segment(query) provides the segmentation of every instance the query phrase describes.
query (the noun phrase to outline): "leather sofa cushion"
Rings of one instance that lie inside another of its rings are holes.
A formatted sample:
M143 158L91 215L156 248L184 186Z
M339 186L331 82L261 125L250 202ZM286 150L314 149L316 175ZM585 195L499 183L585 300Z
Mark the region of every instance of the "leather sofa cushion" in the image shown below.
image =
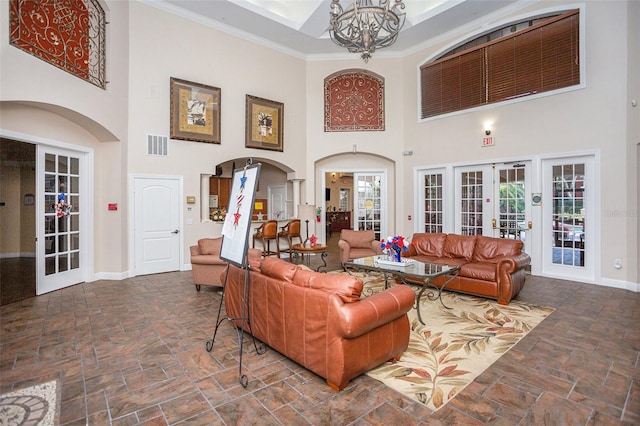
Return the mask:
M417 254L438 257L436 258L442 257L444 245L447 234L441 233L418 233L414 234L412 243L415 247Z
M468 263L461 266L460 275L466 277L481 280L495 282L497 281L496 272L496 265L491 263L482 262L480 263Z
M373 230L363 231L357 231L345 229L341 231L341 239L348 242L351 248L364 248L371 249L372 243L375 239L375 234Z
M520 240L500 239L483 236L478 236L476 242L473 258L474 261L481 262L489 262L496 263L497 258L508 256L514 256L521 253L523 246L523 242Z
M362 281L357 277L349 275L339 275L322 273L301 269L299 269L294 276L293 284L298 286L320 290L332 294L337 294L344 303L349 303L359 301L363 287Z
M200 254L207 255L219 255L220 253L222 238L206 238L198 240L198 246Z
M275 279L291 283L293 282L294 275L299 268L298 266L290 263L281 261L279 258L266 258L262 260L260 271L262 274Z
M468 260L472 260L477 237L475 236L468 236L453 234L447 234L444 245L443 252L444 257L459 258L463 258Z

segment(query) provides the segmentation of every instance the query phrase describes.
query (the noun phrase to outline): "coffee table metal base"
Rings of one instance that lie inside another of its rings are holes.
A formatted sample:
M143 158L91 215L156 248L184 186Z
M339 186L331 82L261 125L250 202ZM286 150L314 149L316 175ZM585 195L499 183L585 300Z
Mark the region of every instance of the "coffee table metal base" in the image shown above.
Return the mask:
M419 321L424 324L421 316L420 307L420 301L425 292L428 299L434 301L439 300L443 307L447 309L452 309L446 306L442 299L442 292L458 275L460 270L460 266L450 266L444 265L448 269L441 269L437 271L431 271L432 268L442 268L443 265L439 265L423 264L418 261L416 267L423 268L416 271L412 267L404 268L394 268L386 267L373 261L367 261L374 258L363 258L348 261L343 264L345 271L349 272L349 269L361 270L382 273L385 280L385 288L388 288L388 282L389 278L398 278L403 284L413 286L422 286L416 295L415 306ZM431 282L436 278L442 276L447 277L446 281L439 287ZM422 285L416 281L408 281L409 277L418 280L422 280Z

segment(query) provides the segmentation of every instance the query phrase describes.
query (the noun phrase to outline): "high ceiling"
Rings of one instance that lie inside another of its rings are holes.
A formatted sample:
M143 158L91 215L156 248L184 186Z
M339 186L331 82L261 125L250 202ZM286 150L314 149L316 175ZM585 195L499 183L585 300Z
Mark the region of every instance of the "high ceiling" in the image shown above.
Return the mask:
M239 36L298 56L347 54L345 50L337 46L331 41L327 30L331 0L138 0L144 3L202 23ZM404 0L406 17L406 22L397 42L392 46L378 51L373 55L401 55L426 44L429 40L455 29L476 21L485 22L500 9L513 7L519 0ZM342 5L345 10L352 0L341 0ZM372 0L376 5L379 0Z

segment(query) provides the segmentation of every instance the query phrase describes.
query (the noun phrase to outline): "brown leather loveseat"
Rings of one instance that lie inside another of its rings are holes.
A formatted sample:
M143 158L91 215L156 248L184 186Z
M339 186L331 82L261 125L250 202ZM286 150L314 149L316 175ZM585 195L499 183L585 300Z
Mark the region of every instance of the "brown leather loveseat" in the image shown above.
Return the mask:
M434 233L415 233L407 252L402 253L402 257L410 257L425 262L461 266L459 276L446 286L447 290L455 291L495 299L501 304L506 305L515 298L523 287L525 282L525 269L530 263L530 256L522 251L523 242L519 240L504 239L482 236L466 236L454 234ZM435 285L440 285L446 281L447 277L441 277L433 281Z
M347 386L350 380L387 361L398 358L408 347L410 328L406 312L411 309L415 300L415 293L407 286L396 286L360 300L363 283L356 276L319 273L277 258L254 259L250 257L250 278L249 315L251 334L272 348L320 376L335 390L340 390ZM231 264L229 270L224 299L227 316L235 319L237 326L241 324L243 292L245 271Z

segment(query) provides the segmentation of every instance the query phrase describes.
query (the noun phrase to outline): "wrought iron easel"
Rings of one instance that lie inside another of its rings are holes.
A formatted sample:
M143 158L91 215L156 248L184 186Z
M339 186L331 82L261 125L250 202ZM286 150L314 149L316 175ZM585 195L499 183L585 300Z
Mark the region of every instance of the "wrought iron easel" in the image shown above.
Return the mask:
M266 347L263 343L259 349L255 338L251 332L249 301L250 277L250 273L248 261L245 261L244 276L243 296L241 314L241 318L227 317L221 318L222 308L226 291L226 287L228 279L230 265L228 264L226 269L224 282L218 310L215 328L213 334L212 339L206 343L205 347L208 352L212 351L220 324L227 319L236 325L236 330L238 342L239 358L239 382L245 389L248 384L248 377L242 373L243 357L243 344L245 329L251 335L256 353L260 355L266 352ZM242 320L241 326L238 327L236 321Z
M239 380L241 385L246 388L248 384L248 377L242 373L243 343L245 330L251 335L257 353L262 355L266 350L265 344L259 349L251 330L249 302L250 294L250 272L248 258L248 240L256 188L260 170L260 164L254 165L249 158L244 168L235 170L229 205L231 207L235 201L235 214L226 218L223 227L223 237L220 258L228 262L214 330L211 340L206 343L206 351L212 351L220 324L225 320L232 321L236 327L239 353ZM235 266L244 270L244 281L241 312L239 317L234 318L230 317L221 318L225 294L231 265ZM225 233L225 228L228 224L232 231Z

